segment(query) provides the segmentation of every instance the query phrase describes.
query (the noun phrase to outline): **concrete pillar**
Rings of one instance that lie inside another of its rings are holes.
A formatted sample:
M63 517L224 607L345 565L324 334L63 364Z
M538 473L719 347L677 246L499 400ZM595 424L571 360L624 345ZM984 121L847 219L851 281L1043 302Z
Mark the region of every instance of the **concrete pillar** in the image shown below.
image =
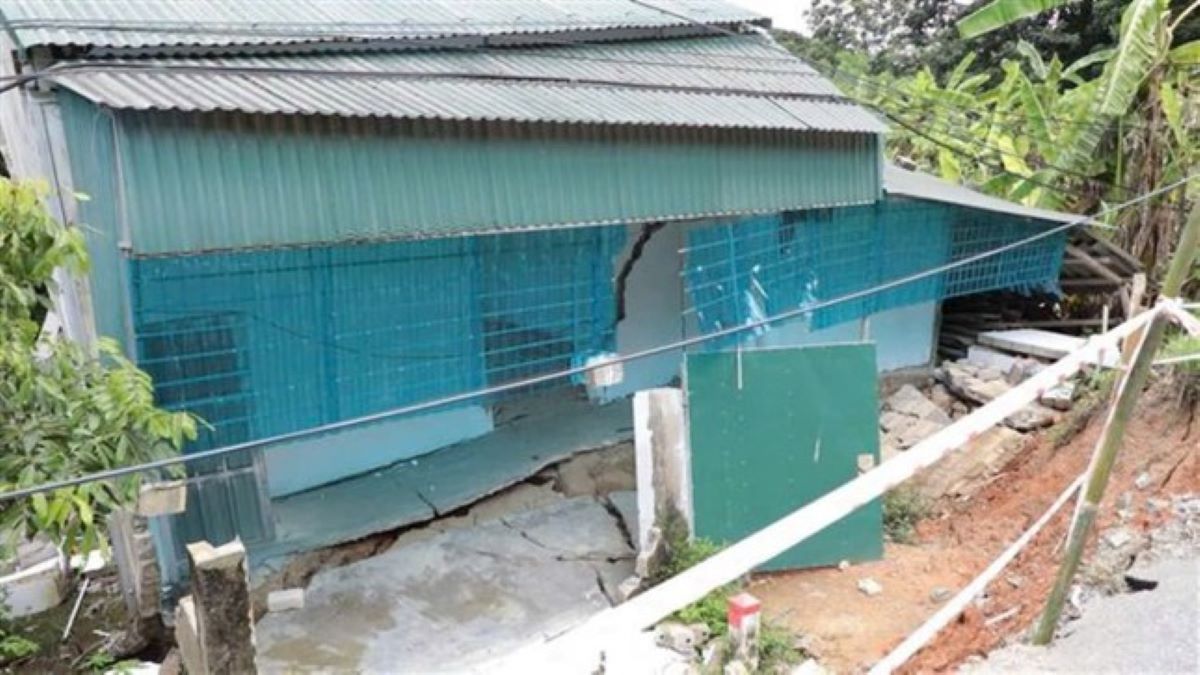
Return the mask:
M727 609L728 635L731 649L731 660L742 662L751 673L757 670L759 658L759 638L761 610L761 602L753 595L743 592L729 598Z
M637 392L633 399L638 515L638 543L641 551L648 552L655 538L651 528L658 528L658 538L670 543L672 536L690 537L692 533L692 492L690 466L690 454L682 390L674 388L657 388Z
M199 655L191 660L199 660L200 672L218 674L255 672L254 628L251 613L248 573L245 550L240 540L236 540L216 548L203 541L187 545L190 565L195 636L199 646ZM182 650L185 660L185 666L189 673L195 673L194 664L187 662L188 651Z
M159 594L160 576L153 543L146 518L135 514L127 509L118 509L110 514L107 521L109 536L118 573L122 593L130 616L147 619L156 615L159 610Z

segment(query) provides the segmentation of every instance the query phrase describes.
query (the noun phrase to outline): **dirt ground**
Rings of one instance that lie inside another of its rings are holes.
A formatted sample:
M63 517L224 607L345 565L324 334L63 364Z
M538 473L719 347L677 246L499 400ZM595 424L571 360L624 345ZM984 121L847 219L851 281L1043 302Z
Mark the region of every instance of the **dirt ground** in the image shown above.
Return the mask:
M1030 525L1077 475L1084 471L1102 426L1102 415L1097 415L1079 435L1057 450L1046 434L1030 438L1015 459L993 480L967 500L943 500L934 506L931 516L919 524L915 545L888 545L883 561L854 565L843 571L835 568L757 576L751 590L763 600L765 616L803 635L803 643L826 667L839 672L864 671L922 623L949 597L973 578ZM1095 534L1122 521L1115 505L1128 500L1125 526L1146 532L1166 519L1166 510L1149 508L1147 499L1200 492L1200 429L1193 429L1188 419L1171 410L1163 395L1152 391L1143 396L1111 479ZM1027 629L1039 614L1057 568L1071 510L1069 505L1055 518L989 588L986 595L909 662L904 672L940 672L951 670L971 656L988 652L1008 637ZM859 580L870 576L884 587L882 593L871 598L856 588ZM1133 485L1143 471L1152 478L1148 487L1139 490Z

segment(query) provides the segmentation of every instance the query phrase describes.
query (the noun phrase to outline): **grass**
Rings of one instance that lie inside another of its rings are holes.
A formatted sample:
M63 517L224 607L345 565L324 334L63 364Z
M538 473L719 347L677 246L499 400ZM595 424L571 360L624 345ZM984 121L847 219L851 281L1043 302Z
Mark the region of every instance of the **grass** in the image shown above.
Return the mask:
M728 598L743 589L745 584L740 580L712 591L700 600L683 608L672 615L671 619L684 624L704 624L708 628L713 639L726 639L728 633L727 616ZM795 637L792 632L781 626L764 621L759 631L759 662L758 673L775 673L782 667L800 662L805 655L794 645ZM674 532L674 536L668 539L670 555L656 579L660 581L673 576L699 563L720 551L724 547L710 540L702 538L689 539Z
M904 487L899 487L885 494L883 506L883 526L885 535L892 543L911 544L915 542L916 524L929 515L929 504L915 489Z
M1185 361L1167 366L1167 371L1172 385L1171 390L1176 393L1176 406L1185 411L1194 410L1200 403L1200 359ZM1200 337L1194 337L1181 333L1168 340L1159 354L1159 358L1183 357L1200 354Z

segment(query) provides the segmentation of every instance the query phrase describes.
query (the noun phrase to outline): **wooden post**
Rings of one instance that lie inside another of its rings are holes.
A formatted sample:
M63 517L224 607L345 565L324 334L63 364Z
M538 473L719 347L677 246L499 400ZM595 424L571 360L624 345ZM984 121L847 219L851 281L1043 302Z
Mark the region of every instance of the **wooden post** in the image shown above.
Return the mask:
M1046 645L1052 640L1066 596L1079 565L1088 534L1095 519L1122 442L1125 429L1141 392L1148 378L1153 359L1165 333L1167 318L1161 312L1152 319L1138 344L1132 363L1120 374L1117 390L1117 399L1110 412L1090 465L1087 484L1071 530L1066 554L1033 639L1035 645ZM1192 209L1162 287L1162 297L1177 298L1200 246L1200 203Z
M1139 272L1133 276L1129 290L1129 300L1125 319L1131 318L1142 311L1142 306L1147 287L1147 278L1145 274ZM1132 362L1135 350L1140 343L1143 331L1139 330L1126 339L1123 346L1121 364L1127 368Z

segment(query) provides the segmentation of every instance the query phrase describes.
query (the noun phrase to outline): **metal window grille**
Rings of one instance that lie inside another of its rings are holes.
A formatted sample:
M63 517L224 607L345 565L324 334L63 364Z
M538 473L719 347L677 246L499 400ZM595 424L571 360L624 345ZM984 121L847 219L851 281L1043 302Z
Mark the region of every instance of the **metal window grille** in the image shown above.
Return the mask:
M212 428L196 449L279 434L563 368L582 356L611 348L614 337L613 259L623 242L624 228L597 227L503 235L133 259L130 266L133 292L133 321L139 361L154 376L157 395L164 407L197 412Z
M719 223L689 232L684 275L698 325L705 332L731 327L892 281L1019 240L1044 229L1046 224L999 214L911 200L889 200L875 205L780 214ZM1057 291L1057 283L1066 236L1054 235L1003 254L873 295L813 311L806 319L815 330L889 309L999 288Z

